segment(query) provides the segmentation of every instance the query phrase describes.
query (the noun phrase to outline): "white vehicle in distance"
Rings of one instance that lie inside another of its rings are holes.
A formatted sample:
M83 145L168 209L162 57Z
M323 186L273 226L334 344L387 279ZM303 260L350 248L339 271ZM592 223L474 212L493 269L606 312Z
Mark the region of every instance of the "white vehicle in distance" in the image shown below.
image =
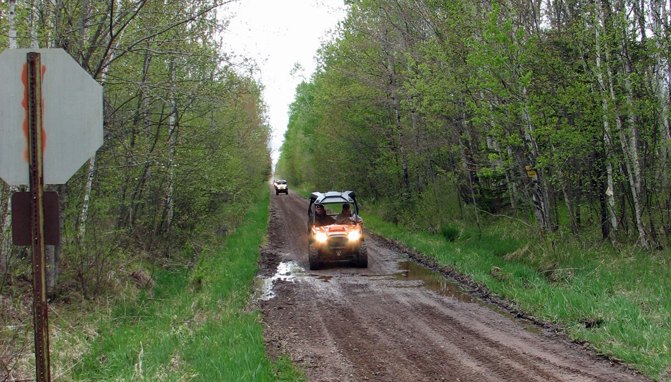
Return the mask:
M278 179L280 180L274 180L273 183L275 190L277 196L281 193L288 195L288 188L287 181L282 179Z

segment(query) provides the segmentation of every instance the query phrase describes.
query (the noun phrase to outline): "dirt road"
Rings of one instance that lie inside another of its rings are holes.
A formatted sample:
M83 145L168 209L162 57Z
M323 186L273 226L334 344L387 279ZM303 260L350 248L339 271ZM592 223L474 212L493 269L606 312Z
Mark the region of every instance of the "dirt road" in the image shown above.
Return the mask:
M259 284L260 296L258 301L266 326L267 351L273 356L287 353L298 366L304 368L309 381L590 381L643 381L647 380L620 365L596 356L587 350L527 321L515 319L503 310L460 291L458 284L418 265L394 245L381 238L366 236L369 254L369 267L365 269L338 266L310 272L307 262L306 210L308 202L293 193L271 197L271 212L268 244L263 248Z

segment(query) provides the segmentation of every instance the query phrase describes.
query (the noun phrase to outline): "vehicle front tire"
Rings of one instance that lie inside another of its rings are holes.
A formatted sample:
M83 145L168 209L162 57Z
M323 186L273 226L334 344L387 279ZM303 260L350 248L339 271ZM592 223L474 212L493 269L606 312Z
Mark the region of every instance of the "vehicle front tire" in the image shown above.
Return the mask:
M308 254L309 266L310 270L317 270L321 268L321 262L319 258L319 251L311 245L309 245L308 250Z
M358 254L355 260L354 261L354 265L359 268L367 268L368 266L368 257L367 248L365 243L362 243L359 249Z

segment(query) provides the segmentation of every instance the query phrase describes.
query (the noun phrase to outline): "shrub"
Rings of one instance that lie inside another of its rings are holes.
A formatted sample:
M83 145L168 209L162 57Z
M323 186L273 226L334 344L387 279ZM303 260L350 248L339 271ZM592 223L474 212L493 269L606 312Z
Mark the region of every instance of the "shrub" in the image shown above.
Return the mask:
M441 235L447 240L447 241L452 242L456 241L459 237L460 235L460 231L458 228L451 226L447 224L442 224L440 228Z

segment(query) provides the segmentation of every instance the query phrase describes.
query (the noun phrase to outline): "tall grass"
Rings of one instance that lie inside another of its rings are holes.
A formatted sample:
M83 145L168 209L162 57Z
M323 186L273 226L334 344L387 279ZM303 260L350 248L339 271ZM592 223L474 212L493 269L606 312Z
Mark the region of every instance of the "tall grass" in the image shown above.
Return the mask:
M643 251L634 246L616 248L600 241L590 246L562 236L537 236L507 221L492 222L480 233L462 227L459 236L449 230L447 238L444 231L433 234L418 230L414 232L404 227L390 223L369 212L364 216L366 227L383 236L396 240L444 265L450 266L488 288L492 292L513 302L520 309L541 320L561 325L569 337L576 341L587 341L599 352L624 361L651 378L671 381L671 256L666 252Z
M242 224L225 241L219 249L204 252L194 269L156 269L154 273L155 287L138 298L119 303L111 309L110 314L100 325L91 348L72 373L72 380L83 381L286 381L305 380L286 358L272 362L266 357L260 313L247 307L253 288L253 282L256 274L259 251L267 229L269 194L264 190L264 195L249 210Z

